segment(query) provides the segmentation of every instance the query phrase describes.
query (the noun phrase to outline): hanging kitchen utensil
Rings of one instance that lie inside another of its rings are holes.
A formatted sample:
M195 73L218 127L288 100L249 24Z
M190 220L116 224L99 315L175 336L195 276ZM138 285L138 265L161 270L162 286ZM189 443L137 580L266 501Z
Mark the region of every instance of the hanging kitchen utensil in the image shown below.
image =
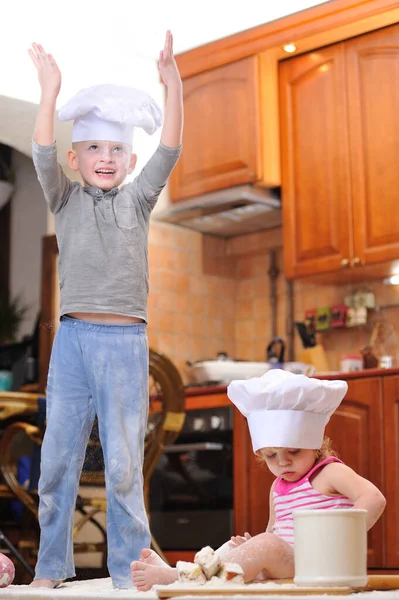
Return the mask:
M316 334L314 325L314 321L311 319L305 319L305 322L295 322L295 325L299 334L304 348L307 348L316 346Z
M283 368L285 349L285 343L282 338L278 337L271 338L272 339L267 347L267 355L266 360L270 363L272 368Z

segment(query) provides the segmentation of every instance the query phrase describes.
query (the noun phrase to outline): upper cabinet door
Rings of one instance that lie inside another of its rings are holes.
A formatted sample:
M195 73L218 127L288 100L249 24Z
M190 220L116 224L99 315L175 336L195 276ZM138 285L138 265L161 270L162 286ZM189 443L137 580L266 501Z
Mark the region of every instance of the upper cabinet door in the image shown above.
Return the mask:
M177 201L201 194L235 185L257 181L261 178L260 167L261 163L260 150L259 117L258 60L254 56L191 77L183 81L185 119L182 155L171 177L171 200Z
M351 40L346 45L351 166L355 257L366 263L376 263L395 259L399 257L399 220L398 213L399 191L399 172L397 156L399 145L399 25L395 25Z
M284 61L280 65L281 152L282 160L282 188L285 272L288 278L336 270L348 265L352 249L352 243L350 223L348 157L349 153L347 123L345 77L345 56L342 43Z

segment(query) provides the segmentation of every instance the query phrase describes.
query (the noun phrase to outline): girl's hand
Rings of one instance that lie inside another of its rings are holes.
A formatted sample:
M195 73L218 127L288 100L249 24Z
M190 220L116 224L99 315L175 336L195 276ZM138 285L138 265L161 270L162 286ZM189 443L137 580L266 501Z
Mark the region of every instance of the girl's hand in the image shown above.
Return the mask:
M61 84L61 73L54 58L51 54L47 54L40 44L33 43L28 52L37 70L43 97L56 98L60 90Z
M250 539L251 539L251 535L247 532L246 533L245 531L244 536L232 536L230 542L232 545L232 547L236 547L243 544L244 543Z

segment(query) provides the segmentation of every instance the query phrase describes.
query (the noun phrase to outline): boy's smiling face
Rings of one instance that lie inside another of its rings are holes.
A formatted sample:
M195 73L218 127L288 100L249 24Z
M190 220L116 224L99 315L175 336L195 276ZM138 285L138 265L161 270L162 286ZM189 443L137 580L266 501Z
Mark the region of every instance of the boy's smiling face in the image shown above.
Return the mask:
M79 171L82 177L85 186L98 187L105 191L109 191L113 188L118 187L125 179L127 175L133 172L137 160L137 156L131 152L132 149L130 145L116 142L104 141L75 142L72 149L68 153L68 163L70 168L74 171Z

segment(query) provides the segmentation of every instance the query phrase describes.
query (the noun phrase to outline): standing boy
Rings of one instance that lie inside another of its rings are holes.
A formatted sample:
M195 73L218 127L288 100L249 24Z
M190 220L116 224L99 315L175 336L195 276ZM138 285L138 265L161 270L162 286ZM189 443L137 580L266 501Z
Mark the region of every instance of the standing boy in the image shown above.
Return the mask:
M74 120L71 149L68 153L69 168L80 173L84 185L68 180L57 161L54 127L55 106L61 83L61 74L53 57L45 52L42 46L33 43L29 53L37 69L41 90L41 97L32 143L32 155L39 180L50 209L54 215L59 254L61 322L54 341L48 376L47 399L47 426L42 449L39 516L41 537L34 587L56 587L63 580L74 576L72 528L75 504L85 452L94 419L97 414L104 457L107 500L108 567L115 588L131 588L130 563L151 540L143 496L143 451L148 409L148 348L146 331L148 284L148 234L150 214L180 154L183 122L182 84L173 54L172 35L167 31L165 45L159 59L159 72L168 90L160 145L139 175L130 183L118 188L134 169L137 157L132 152L133 127L141 127L151 135L161 123L160 109L146 93L123 87L104 85L82 90L59 112L59 119Z

